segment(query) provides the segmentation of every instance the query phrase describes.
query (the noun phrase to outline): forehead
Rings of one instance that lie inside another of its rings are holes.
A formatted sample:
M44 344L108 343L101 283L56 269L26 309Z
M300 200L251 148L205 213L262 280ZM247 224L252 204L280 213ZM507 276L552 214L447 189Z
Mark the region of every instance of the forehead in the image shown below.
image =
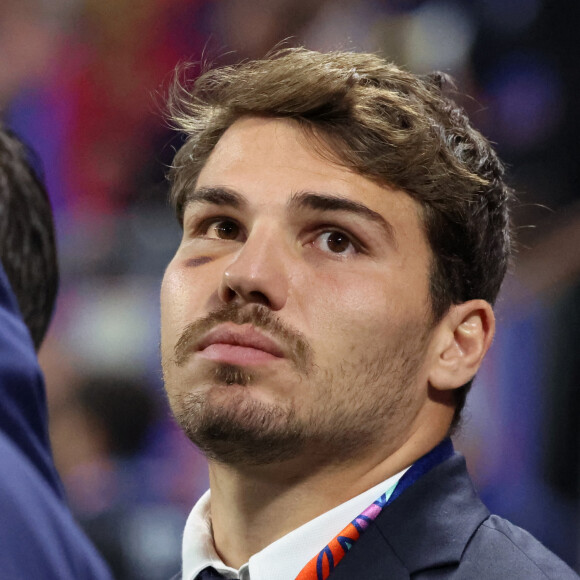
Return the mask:
M307 136L297 122L291 120L254 117L246 117L235 122L221 137L198 176L196 188L221 187L234 190L246 198L249 206L284 206L293 195L305 191L338 197L357 202L382 215L392 226L398 238L412 237L414 242L425 242L419 204L405 192L383 185L356 173L323 155L317 149L313 137Z

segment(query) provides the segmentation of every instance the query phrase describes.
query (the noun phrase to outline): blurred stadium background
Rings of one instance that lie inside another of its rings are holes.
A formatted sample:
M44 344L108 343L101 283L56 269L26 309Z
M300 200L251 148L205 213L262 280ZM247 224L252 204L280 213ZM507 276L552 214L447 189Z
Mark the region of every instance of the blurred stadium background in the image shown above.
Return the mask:
M54 451L74 512L110 562L119 580L154 580L172 575L179 567L181 530L189 509L207 485L204 461L170 421L163 394L158 357L158 288L163 269L178 244L180 230L166 202L165 172L180 141L163 122L160 103L174 67L180 61L208 60L223 63L261 56L279 42L324 50L340 48L377 51L417 73L438 69L454 75L475 124L495 143L510 168L510 181L520 194L516 215L520 248L498 305L498 336L472 392L465 424L456 444L466 454L488 507L530 530L571 565L580 571L579 504L580 480L580 356L580 117L575 99L580 87L578 6L570 0L192 0L0 0L0 107L4 120L37 151L56 213L62 276L58 309L41 357L47 380Z

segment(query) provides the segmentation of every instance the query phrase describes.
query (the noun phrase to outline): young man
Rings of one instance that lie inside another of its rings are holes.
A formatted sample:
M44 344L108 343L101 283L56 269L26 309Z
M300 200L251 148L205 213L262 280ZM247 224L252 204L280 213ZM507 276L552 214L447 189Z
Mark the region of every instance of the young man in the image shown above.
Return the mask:
M43 377L36 357L36 351L42 342L52 315L58 283L58 270L51 208L44 186L31 165L30 153L14 134L0 126L0 463L2 470L0 477L0 576L7 580L107 580L111 578L106 566L73 519L65 500L59 477L55 470L48 438L46 400Z
M508 205L512 194L503 181L503 168L487 141L471 127L463 112L442 94L442 76L416 77L373 55L345 53L322 54L291 48L264 60L207 72L191 87L178 83L170 104L174 121L188 136L172 167L172 200L183 228L183 239L162 283L162 361L169 402L180 426L209 459L210 490L193 509L184 533L182 578L189 580L219 577L258 580L452 578L564 579L578 576L528 534L488 512L475 493L461 457L454 453L448 434L457 423L469 387L494 337L494 304L512 249Z

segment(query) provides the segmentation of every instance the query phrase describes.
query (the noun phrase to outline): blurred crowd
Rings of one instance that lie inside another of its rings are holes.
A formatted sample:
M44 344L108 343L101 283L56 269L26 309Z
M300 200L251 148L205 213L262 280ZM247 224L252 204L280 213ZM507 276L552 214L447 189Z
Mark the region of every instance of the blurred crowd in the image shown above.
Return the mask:
M579 124L574 99L580 80L575 58L578 27L571 0L472 0L89 0L2 0L0 7L0 110L5 121L37 151L55 212L62 277L57 313L40 357L46 375L54 452L73 510L121 580L166 578L179 566L181 533L189 508L208 485L203 459L171 423L163 394L158 351L158 288L162 272L180 238L179 226L167 204L165 174L180 140L163 121L163 95L178 62L192 62L194 72L209 62L225 63L259 57L279 43L323 50L342 49L378 51L417 73L440 69L455 77L463 104L480 130L495 143L510 167L511 182L520 195L515 220L521 246L498 306L498 337L470 398L467 422L458 439L491 510L521 524L580 571L580 435L578 431L580 368L580 267Z

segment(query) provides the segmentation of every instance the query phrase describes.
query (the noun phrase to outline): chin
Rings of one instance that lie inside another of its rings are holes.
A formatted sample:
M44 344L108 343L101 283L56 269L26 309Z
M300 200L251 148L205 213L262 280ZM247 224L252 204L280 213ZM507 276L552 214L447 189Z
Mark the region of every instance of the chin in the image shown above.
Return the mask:
M219 385L202 394L184 394L172 405L177 422L188 437L209 459L228 464L261 465L274 463L293 458L302 451L304 440L304 429L299 426L293 408L283 408L278 404L261 401L249 393L247 387L234 384L230 386Z

